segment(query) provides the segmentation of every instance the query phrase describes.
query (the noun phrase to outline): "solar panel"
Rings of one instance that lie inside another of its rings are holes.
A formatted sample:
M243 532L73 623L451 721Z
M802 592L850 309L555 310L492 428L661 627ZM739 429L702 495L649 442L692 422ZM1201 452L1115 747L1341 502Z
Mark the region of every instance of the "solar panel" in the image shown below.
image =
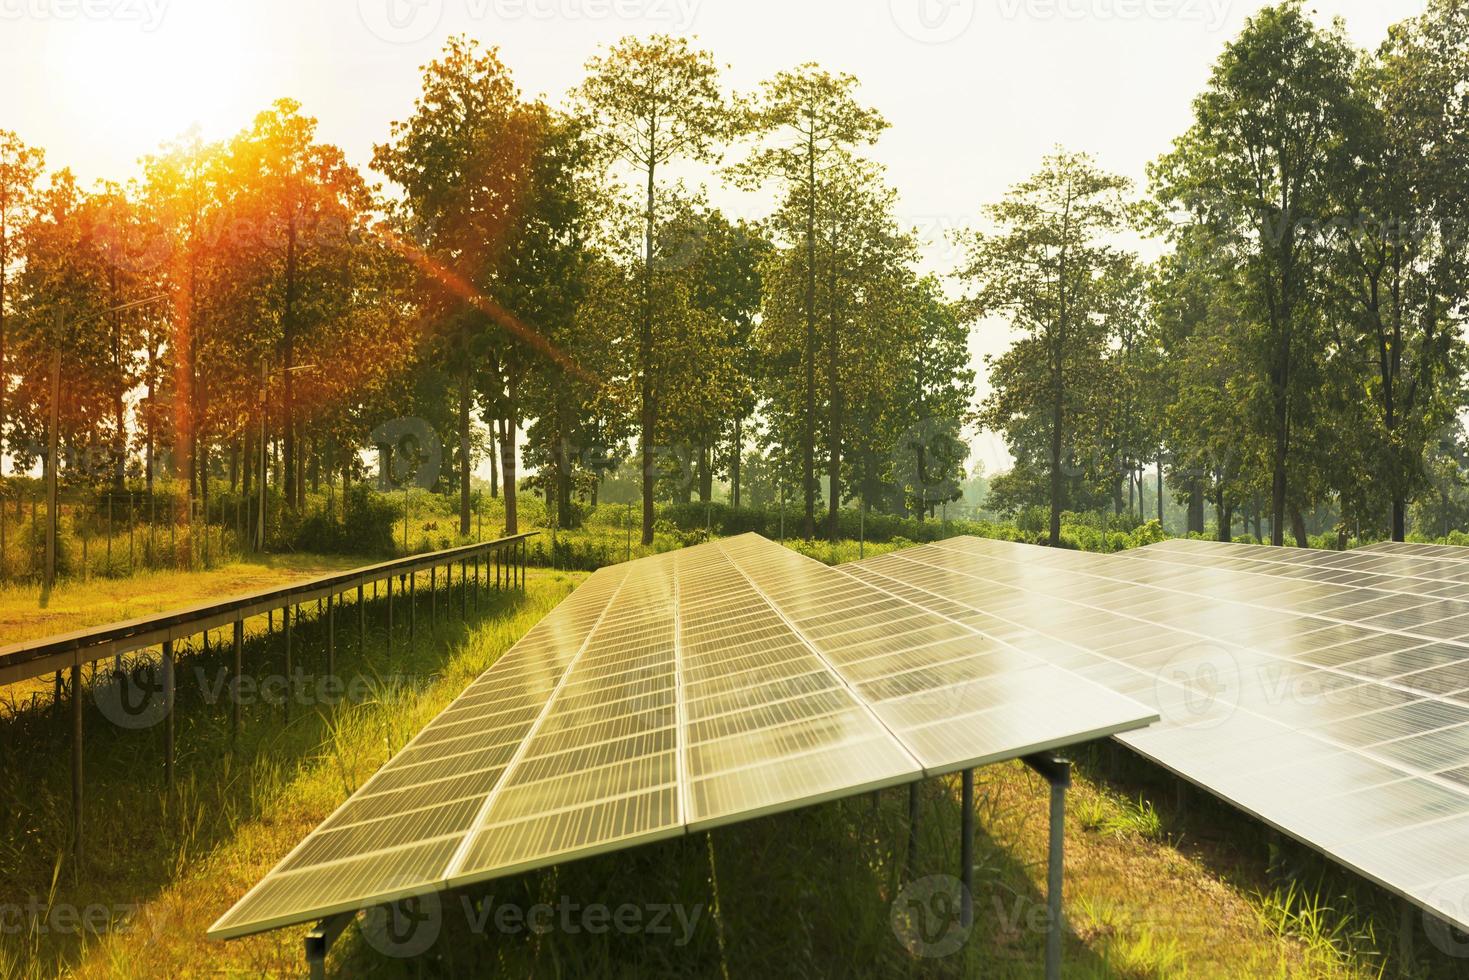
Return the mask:
M595 574L475 682L210 929L215 938L230 938L700 830L1141 727L1156 716L1137 703L1066 672L964 620L921 608L894 593L750 535L618 565Z
M938 608L962 607L1002 622L1016 642L1089 679L1159 708L1161 724L1117 737L1155 761L1450 921L1469 925L1469 853L1461 845L1469 826L1469 646L1455 637L1459 602L1360 585L1358 578L1382 573L1349 567L1332 582L1319 578L1320 559L1296 560L1313 574L1293 575L1290 563L1242 557L1235 548L1179 543L1120 556L1091 555L995 541L956 539L860 562L854 573ZM1432 583L1426 578L1396 570L1389 577Z

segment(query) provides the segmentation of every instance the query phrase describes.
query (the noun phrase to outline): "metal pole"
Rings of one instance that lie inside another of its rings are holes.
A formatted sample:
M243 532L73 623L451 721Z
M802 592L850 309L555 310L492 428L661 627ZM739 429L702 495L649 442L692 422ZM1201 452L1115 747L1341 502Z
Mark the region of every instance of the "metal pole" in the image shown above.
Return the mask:
M416 571L410 571L409 576L409 643L411 648L415 640L416 632Z
M387 614L386 625L386 652L391 657L393 628L393 576L389 574L386 581L386 610Z
M233 674L235 682L232 692L232 738L237 741L242 728L240 693L240 688L242 681L242 652L244 636L244 624L242 619L237 619L233 625Z
M365 656L366 652L365 639L365 616L364 587L360 583L357 588L357 604L359 635L359 655Z
M961 925L967 929L973 922L974 820L974 771L970 769L962 772L961 853Z
M907 876L910 881L916 872L919 853L918 835L919 831L919 782L909 783L908 814L908 834Z
M1046 778L1050 786L1050 814L1047 895L1048 924L1045 973L1047 980L1060 980L1064 929L1062 910L1064 867L1065 795L1071 781L1070 762L1053 756L1032 756L1025 759L1026 764Z
M164 747L166 784L171 788L174 784L175 754L174 687L173 681L174 665L174 655L173 644L170 639L162 644L162 657L165 709Z
M83 708L81 698L81 665L75 664L71 667L72 751L71 756L73 857L75 866L79 869L83 858L83 804Z
M292 606L288 604L283 608L285 657L285 672L286 676L285 691L284 718L289 722L291 714L291 705L294 683L292 657L292 641L293 623Z
M335 678L335 621L336 609L335 594L328 594L326 602L327 624L327 673L330 678Z
M430 569L430 583L429 587L430 601L430 617L431 629L436 629L437 624L436 611L436 599L437 587L436 578L437 566L433 565Z

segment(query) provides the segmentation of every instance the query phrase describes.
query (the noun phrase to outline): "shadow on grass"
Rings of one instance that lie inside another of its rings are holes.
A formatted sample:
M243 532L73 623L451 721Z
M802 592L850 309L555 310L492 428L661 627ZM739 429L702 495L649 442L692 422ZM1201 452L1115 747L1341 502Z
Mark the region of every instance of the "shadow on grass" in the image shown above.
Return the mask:
M442 586L435 601L420 587L412 615L401 593L394 599L392 645L388 648L386 595L374 600L370 586L363 607L365 642L359 641L355 594L337 609L334 674L327 672L327 621L314 602L302 607L292 629L291 664L296 683L288 721L284 700L285 654L280 610L268 634L258 616L244 645L240 736L233 737L230 687L233 653L228 629L176 646L175 785L169 789L164 776L164 730L157 692L157 650L84 668L85 847L80 866L71 855L71 712L68 691L58 704L19 704L0 721L0 911L4 913L0 965L32 977L64 972L101 933L166 927L146 920L144 904L277 801L301 769L337 751L337 735L365 702L379 702L380 744L393 752L417 731L395 723L393 705L428 687L481 622L511 616L529 600L521 592L487 590L465 608L457 576L452 603ZM119 713L112 674L121 667L137 714ZM343 790L353 790L351 760L339 759Z
M911 876L906 870L908 789L885 790L875 805L866 795L512 877L396 908L363 914L340 938L331 962L335 975L357 977L829 977L1041 977L1044 959L1045 903L1024 866L982 830L976 840L975 922L967 937L958 924L956 907L930 901L958 876L960 811L951 784L934 779L920 784L920 858ZM894 904L921 901L931 915L923 935L905 945L893 923ZM1107 976L1104 966L1081 942L1067 940L1066 976Z
M1414 980L1447 980L1469 976L1469 961L1438 949L1427 931L1423 914L1400 898L1305 845L1277 832L1208 792L1193 785L1117 743L1097 743L1076 756L1079 772L1117 789L1124 797L1146 797L1156 806L1168 839L1177 847L1241 893L1249 896L1272 932L1317 951L1322 960L1380 966L1381 976ZM1439 941L1462 942L1464 937L1445 934ZM1446 928L1435 920L1433 929Z

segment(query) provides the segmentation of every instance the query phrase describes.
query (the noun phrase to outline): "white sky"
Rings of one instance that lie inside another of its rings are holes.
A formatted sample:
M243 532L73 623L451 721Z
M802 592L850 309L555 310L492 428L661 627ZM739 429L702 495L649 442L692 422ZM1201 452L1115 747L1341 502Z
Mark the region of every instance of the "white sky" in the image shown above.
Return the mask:
M276 97L291 96L320 120L320 134L364 167L391 120L406 117L418 90L418 70L452 33L465 32L500 50L524 91L557 100L579 81L588 56L627 33L667 32L692 34L727 67L726 83L745 92L778 70L813 60L862 80L861 96L893 124L874 152L900 193L901 218L921 230L931 271L948 273L959 259L945 243L945 231L973 223L982 204L996 200L1056 144L1093 153L1102 166L1136 179L1188 124L1190 105L1224 44L1262 4L1259 0L317 0L0 0L0 124L46 150L50 167L71 166L82 180L135 176L137 158L197 122L206 137L229 136ZM1308 6L1323 20L1341 15L1358 44L1375 47L1391 23L1422 11L1424 0L1320 0ZM976 355L1004 348L1008 337L1002 324L981 324L972 339ZM980 436L975 455L992 472L1008 464L1002 442ZM760 213L762 201L717 195L735 213Z

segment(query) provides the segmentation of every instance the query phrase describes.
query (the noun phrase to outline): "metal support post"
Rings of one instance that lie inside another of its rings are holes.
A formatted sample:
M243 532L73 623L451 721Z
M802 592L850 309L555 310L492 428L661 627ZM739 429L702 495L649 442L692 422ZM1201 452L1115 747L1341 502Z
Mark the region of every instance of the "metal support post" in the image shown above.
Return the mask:
M242 728L241 711L242 653L244 634L244 620L236 620L233 625L233 685L231 693L231 723L232 739L237 741Z
M325 961L330 948L336 939L354 917L352 913L344 913L320 921L306 933L304 941L305 953L311 980L325 980Z
M291 703L293 699L294 678L293 676L292 647L293 618L291 605L287 604L283 610L283 630L285 649L285 672L284 719L289 722L291 715Z
M916 872L919 853L918 835L919 831L919 782L909 783L908 810L908 846L906 876L910 881Z
M165 707L164 730L165 780L168 787L174 786L175 752L174 687L173 681L174 667L174 654L172 640L162 643L162 661Z
M1050 823L1047 889L1048 925L1045 973L1047 980L1060 980L1064 929L1062 910L1064 867L1065 794L1071 783L1070 762L1051 755L1029 756L1024 760L1028 766L1046 778L1050 786Z
M82 675L80 664L74 664L71 668L72 749L71 753L73 858L75 866L80 869L83 856L83 804L83 710L81 688Z
M961 926L968 929L973 922L974 822L974 770L969 769L962 772L961 810L961 876Z

